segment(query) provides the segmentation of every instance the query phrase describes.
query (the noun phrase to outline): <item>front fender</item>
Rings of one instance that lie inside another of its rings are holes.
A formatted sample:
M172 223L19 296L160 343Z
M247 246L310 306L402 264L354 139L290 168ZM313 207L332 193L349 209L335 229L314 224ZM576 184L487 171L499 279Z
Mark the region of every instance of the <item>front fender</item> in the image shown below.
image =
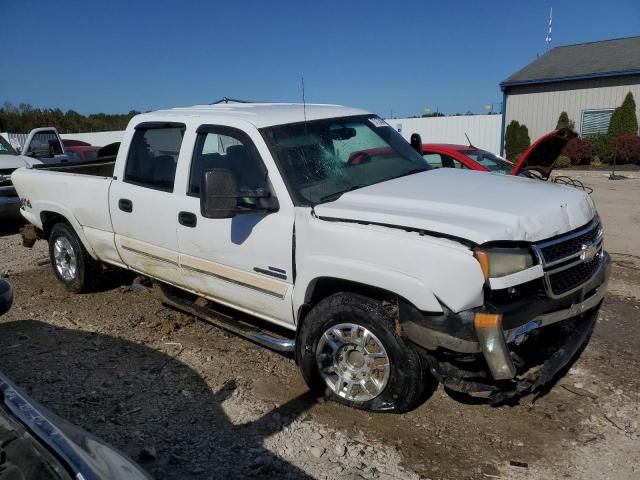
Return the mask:
M405 298L418 302L416 307L424 311L441 312L442 308L431 288L418 278L398 271L391 270L379 265L369 264L340 257L324 256L313 256L304 259L304 267L300 271L296 281L293 296L294 311L298 311L301 306L310 301L315 284L320 278L329 278L357 283L389 291Z

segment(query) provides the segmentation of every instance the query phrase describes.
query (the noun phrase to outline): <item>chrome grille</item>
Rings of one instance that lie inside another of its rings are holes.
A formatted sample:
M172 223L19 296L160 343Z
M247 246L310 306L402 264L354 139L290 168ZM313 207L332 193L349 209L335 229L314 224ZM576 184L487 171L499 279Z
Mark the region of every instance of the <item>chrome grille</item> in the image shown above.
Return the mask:
M555 298L567 295L578 290L593 277L598 270L603 256L603 234L600 221L596 218L587 226L557 238L534 245L534 249L545 272L545 287L549 296Z

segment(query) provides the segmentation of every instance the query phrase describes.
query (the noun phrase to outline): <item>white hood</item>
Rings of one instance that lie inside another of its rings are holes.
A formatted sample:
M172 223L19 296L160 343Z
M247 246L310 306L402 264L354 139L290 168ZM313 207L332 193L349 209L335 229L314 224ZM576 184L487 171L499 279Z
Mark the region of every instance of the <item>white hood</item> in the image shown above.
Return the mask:
M491 241L538 241L571 231L588 223L595 216L595 207L590 197L583 191L538 180L466 170L436 169L373 185L346 193L335 201L315 206L315 212L320 217L367 222L434 232L464 239L480 244Z
M7 169L15 169L23 167L31 168L33 165L42 164L42 161L30 157L19 155L8 155L2 154L0 157L0 170Z

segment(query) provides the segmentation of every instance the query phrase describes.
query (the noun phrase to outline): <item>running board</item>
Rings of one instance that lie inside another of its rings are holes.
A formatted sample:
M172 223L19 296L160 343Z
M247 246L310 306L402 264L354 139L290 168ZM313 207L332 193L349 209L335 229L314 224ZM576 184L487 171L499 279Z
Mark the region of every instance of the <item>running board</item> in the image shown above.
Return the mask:
M254 327L240 322L227 315L218 312L208 307L202 307L188 301L165 295L162 301L165 305L169 306L181 311L192 314L218 327L245 338L266 347L279 352L293 352L295 347L295 340L286 338L277 337L267 332L259 330ZM219 315L219 317L213 316L212 313Z

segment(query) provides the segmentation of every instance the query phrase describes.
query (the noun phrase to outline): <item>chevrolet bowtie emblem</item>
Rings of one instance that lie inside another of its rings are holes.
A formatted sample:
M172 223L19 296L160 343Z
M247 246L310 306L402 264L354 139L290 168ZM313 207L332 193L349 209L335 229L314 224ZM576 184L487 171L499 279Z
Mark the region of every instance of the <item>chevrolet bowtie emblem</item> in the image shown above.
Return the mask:
M595 258L598 253L598 248L596 244L591 243L587 243L582 245L582 252L580 256L581 260L582 260L586 263L591 261Z

